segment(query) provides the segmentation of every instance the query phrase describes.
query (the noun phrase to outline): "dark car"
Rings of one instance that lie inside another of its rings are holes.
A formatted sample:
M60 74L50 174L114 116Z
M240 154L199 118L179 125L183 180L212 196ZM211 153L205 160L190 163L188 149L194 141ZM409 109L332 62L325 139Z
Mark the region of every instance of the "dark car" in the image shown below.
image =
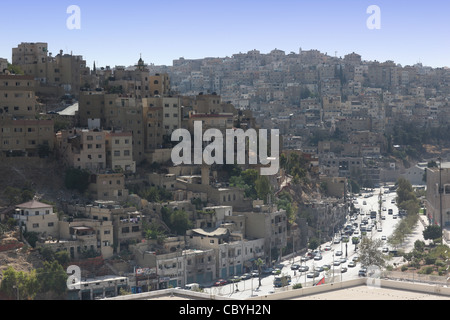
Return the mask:
M320 273L321 272L316 271L315 272L311 272L307 274L308 279L309 278L312 278L319 277Z
M291 270L298 270L300 267L300 265L298 264L294 264L291 266Z

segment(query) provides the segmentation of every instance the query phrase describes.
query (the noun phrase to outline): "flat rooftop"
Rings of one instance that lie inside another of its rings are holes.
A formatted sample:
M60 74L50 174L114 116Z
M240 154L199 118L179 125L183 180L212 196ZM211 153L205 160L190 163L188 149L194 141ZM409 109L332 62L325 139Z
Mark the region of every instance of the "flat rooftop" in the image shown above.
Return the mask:
M365 286L359 286L340 290L336 290L290 299L291 300L450 300L450 297L441 295L410 291L387 288L376 288Z

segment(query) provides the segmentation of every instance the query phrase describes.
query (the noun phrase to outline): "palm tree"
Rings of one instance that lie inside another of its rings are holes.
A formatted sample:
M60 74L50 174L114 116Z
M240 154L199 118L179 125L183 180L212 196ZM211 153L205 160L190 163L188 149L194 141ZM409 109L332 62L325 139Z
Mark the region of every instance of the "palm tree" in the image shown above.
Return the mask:
M255 263L258 268L259 279L259 283L258 287L262 286L261 285L261 275L262 271L261 269L264 264L264 261L260 258L258 258L255 262Z

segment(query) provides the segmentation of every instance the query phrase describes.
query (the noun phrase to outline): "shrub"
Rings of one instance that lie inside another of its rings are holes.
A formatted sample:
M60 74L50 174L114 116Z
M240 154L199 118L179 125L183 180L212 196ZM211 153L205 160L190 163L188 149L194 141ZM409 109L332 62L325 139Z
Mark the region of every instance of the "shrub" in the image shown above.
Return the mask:
M293 289L301 289L302 287L301 283L296 283L298 284L293 285Z
M404 264L401 268L402 273L403 272L408 270L408 267L405 265Z

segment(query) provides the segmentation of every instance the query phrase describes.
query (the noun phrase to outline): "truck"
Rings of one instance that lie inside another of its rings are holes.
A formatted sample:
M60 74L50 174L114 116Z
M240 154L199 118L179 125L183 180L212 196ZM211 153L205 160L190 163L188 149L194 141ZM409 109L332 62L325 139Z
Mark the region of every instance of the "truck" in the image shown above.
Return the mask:
M291 284L291 276L289 275L279 275L281 276L276 276L273 283L274 287L283 287L287 286Z

